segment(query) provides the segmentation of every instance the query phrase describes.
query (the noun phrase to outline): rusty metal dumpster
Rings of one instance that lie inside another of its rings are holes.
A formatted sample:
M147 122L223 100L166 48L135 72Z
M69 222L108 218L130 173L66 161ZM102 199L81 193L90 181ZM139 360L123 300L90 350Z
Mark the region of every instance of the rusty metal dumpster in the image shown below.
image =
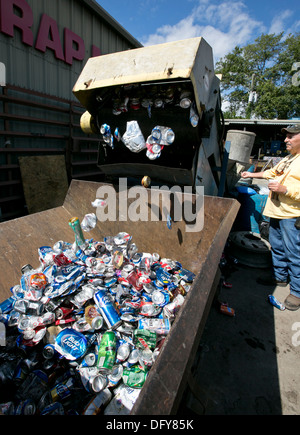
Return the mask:
M158 357L148 376L138 399L131 413L135 415L166 415L175 414L186 384L188 373L194 357L214 294L213 284L222 252L239 207L238 202L234 200L208 196L203 197L203 228L197 232L187 232L184 219L173 223L172 228L168 229L165 221L132 222L118 220L114 222L108 221L98 221L96 228L88 233L88 237L101 241L105 235L114 235L121 231L125 231L131 234L140 251L159 252L161 256L174 257L197 275L195 280L177 317ZM74 242L74 234L68 223L69 219L77 215L81 221L85 214L91 212L91 202L95 200L98 191L104 184L92 182L86 182L73 180L63 206L0 224L0 302L10 296L10 287L20 282L21 268L25 263L31 263L34 268L39 266L37 250L40 246L53 244L59 240ZM149 201L147 205L151 206L151 189L146 190ZM128 198L128 207L134 199ZM116 192L118 200L120 193ZM195 200L194 194L191 200Z
M104 183L73 180L62 206L0 224L0 302L11 295L10 288L20 282L22 265L29 263L35 268L39 267L38 250L41 246L53 246L58 240L74 243L74 234L68 223L71 218L76 216L81 221L87 213L93 213L91 204L105 189L116 196L115 208L119 211L115 218L99 218L96 227L86 236L101 242L105 236L113 236L121 232L129 233L140 252L157 252L160 256L176 260L196 275L194 281L176 318L159 354L131 411L131 415L167 415L176 414L189 374L216 288L219 261L228 236L238 211L239 204L236 200L217 197L219 178L214 169L222 161L222 127L220 123L219 79L214 73L211 47L201 37L176 42L103 56L89 60L73 89L75 95L87 110L82 119L82 129L88 134L93 133L99 135L98 165L106 178ZM137 121L146 138L155 127L171 129L175 135L175 141L171 143L145 141L140 149L133 149L133 144L121 143L115 129L123 136L130 121ZM174 213L179 198L185 187L192 188L184 198L193 210L199 210L194 223L184 214ZM129 187L139 185L139 194L142 199L139 204L146 212L142 219L130 219L129 213L136 200ZM151 189L142 187L140 179L146 175L152 179ZM170 196L155 203L153 194L170 192ZM168 226L165 218L167 209L172 215L172 224ZM161 184L166 184L170 189L160 191ZM106 128L109 124L110 130L107 141ZM160 152L154 151L154 145L159 145ZM119 180L126 180L126 188Z

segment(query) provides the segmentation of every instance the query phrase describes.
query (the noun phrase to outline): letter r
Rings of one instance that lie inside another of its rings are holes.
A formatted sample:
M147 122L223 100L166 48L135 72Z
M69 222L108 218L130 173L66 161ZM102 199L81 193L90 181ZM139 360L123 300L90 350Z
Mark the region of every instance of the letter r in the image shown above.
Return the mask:
M0 30L9 36L14 37L14 27L19 28L22 32L22 42L30 46L34 45L33 44L33 34L31 28L33 24L33 13L28 3L24 0L0 0ZM14 7L18 7L21 12L22 16L19 16L14 13Z

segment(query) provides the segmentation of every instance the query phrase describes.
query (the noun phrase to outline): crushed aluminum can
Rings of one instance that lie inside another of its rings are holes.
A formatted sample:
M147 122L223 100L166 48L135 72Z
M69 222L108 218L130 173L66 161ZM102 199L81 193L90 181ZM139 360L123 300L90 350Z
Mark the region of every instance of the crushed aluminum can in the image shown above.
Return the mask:
M100 373L95 376L89 379L89 382L91 386L92 391L96 393L98 393L106 388L108 384L108 380L107 377Z
M159 253L154 253L153 252L152 257L153 262L158 262L160 258L160 257Z
M92 367L96 364L97 358L96 354L94 353L90 353L86 355L85 355L84 359L81 364L82 364L83 367Z
M108 328L115 329L119 326L122 322L111 298L107 291L101 289L96 292L94 296L94 300Z
M139 110L140 108L140 102L139 98L132 98L130 101L130 108L134 110Z
M125 232L119 232L113 239L115 244L117 245L121 245L127 243L131 240L132 236Z
M111 371L107 376L108 382L108 388L115 388L120 382L122 378L123 372L123 366L120 364L118 364L114 366Z
M81 223L81 226L82 230L87 232L90 231L96 227L97 222L97 218L95 214L94 213L90 213L85 215Z
M114 138L119 142L121 139L121 135L119 131L119 130L118 126L117 128L115 128L114 134Z
M54 312L56 319L60 319L65 318L71 314L73 312L74 308L58 307Z
M143 150L146 146L144 137L142 132L137 121L134 120L132 121L127 122L126 131L122 137L122 140L126 147L132 152L138 153Z
M151 135L155 142L159 144L160 145L170 145L174 142L175 138L175 134L173 130L171 128L163 126L156 126L152 131Z
M121 251L115 251L112 256L112 264L114 268L119 269L120 269L124 261L124 257Z
M50 392L51 396L53 402L60 401L70 398L70 397L72 393L72 389L74 389L75 385L75 381L72 376L68 378L68 379L58 383L52 388Z
M190 108L192 103L190 99L188 98L183 98L180 102L180 106L181 108L186 109Z
M141 303L139 309L139 314L143 316L151 317L155 317L156 316L161 312L162 308L161 306L157 305L152 302L141 301Z
M90 324L86 321L85 317L82 317L78 319L72 319L76 321L72 324L72 327L75 331L83 333L85 332L92 331L92 328Z
M190 109L190 122L192 126L193 127L197 127L199 122L199 117L196 111L196 108L194 103L192 103Z
M106 124L102 124L100 128L100 133L102 134L104 142L110 146L112 149L113 147L113 135L112 135L110 126Z
M233 317L235 316L235 311L234 309L229 307L227 303L221 303L220 308L220 312L223 314Z
M159 98L156 98L154 101L154 107L157 108L162 108L164 107L164 103L163 99Z
M182 295L183 294L178 294L173 300L172 302L168 304L163 307L163 311L167 318L171 318L175 316L175 315L184 303L185 299Z
M148 349L145 349L140 352L140 354L139 361L142 367L144 366L148 368L149 368L153 365L154 361L153 353L152 351Z
M180 107L184 109L190 108L191 104L192 104L191 97L192 95L190 91L185 91L184 89L180 95Z
M14 310L18 311L24 314L32 315L36 315L38 316L42 314L44 308L44 304L42 302L38 301L31 301L24 299L18 299L17 301L16 299L14 306Z
M30 340L34 338L32 337L34 337L36 333L34 329L30 328L26 328L23 332L23 336L24 340Z
M269 295L268 297L268 301L274 306L280 310L282 311L286 309L286 307L275 298L274 295Z
M139 276L136 270L133 269L132 272L130 272L126 278L126 279L133 288L139 291L142 290L143 286L139 279Z
M55 350L63 356L68 360L75 360L81 358L85 353L87 349L87 341L85 336L81 333L71 328L66 328L59 333L56 338L55 343Z
M116 363L120 363L123 362L129 357L130 353L130 347L128 343L123 343L118 347L116 357Z
M144 329L149 330L156 333L158 335L167 335L169 332L171 328L171 323L169 319L170 318L140 318L138 322L138 329Z
M94 295L96 291L96 288L93 286L88 284L83 286L82 286L80 291L79 292L75 294L75 296L71 298L71 302L77 307L79 308L83 306L89 299L93 298Z
M157 340L157 335L156 333L149 330L141 329L136 329L134 332L134 342L137 347L142 350L146 348L152 350L155 348Z
M130 414L134 404L138 397L140 393L141 389L129 387L123 383L115 390L115 395L107 406L104 410L104 415L126 415Z
M152 106L153 105L153 101L149 99L145 98L144 98L141 103L142 107L147 109L150 104Z
M88 403L83 411L82 415L98 415L110 401L112 397L112 393L110 392L108 388L106 388L100 392L89 401L91 402Z
M14 403L11 401L3 403L0 404L0 415L14 415L15 409Z
M95 306L94 305L90 305L85 308L85 318L86 322L90 325L92 329L101 329L101 328L103 325L103 319L101 315L98 312Z
M130 354L125 364L124 365L123 363L124 367L130 367L136 364L138 364L137 363L139 359L139 353L140 353L139 349L135 348L130 352Z
M91 204L94 208L101 207L105 207L107 204L107 202L101 199L95 199Z
M186 282L188 283L192 283L195 277L195 274L192 272L186 269L182 268L179 272L179 276Z
M170 294L166 291L161 291L157 290L152 293L152 300L154 304L159 306L162 307L166 305L170 302Z
M99 348L98 355L97 364L97 368L105 372L110 371L114 365L115 360L116 356L116 349L117 341L115 333L112 331L106 331L102 336Z
M18 325L18 329L21 333L29 329L33 329L53 323L55 320L55 314L51 312L47 312L41 316L34 316L22 315L19 320Z
M87 392L91 393L93 392L92 387L90 383L90 380L99 374L99 372L98 367L85 365L83 361L76 369L78 372L80 376L82 384L84 388Z
M46 344L43 349L42 354L45 359L51 359L55 356L56 352L55 348L53 344Z
M152 151L152 145L151 148L147 150L146 155L149 159L150 160L154 160L158 159L161 155L161 152L155 153Z
M63 406L60 402L56 402L47 406L41 410L40 415L65 415L65 412Z
M143 289L147 294L151 295L156 289L157 288L153 285L152 281L151 283L144 283L143 285Z
M141 183L143 187L144 186L146 188L148 188L151 184L151 178L148 176L144 176L142 179Z
M25 265L21 267L21 273L24 274L28 273L34 270L34 269L31 264L25 264Z
M129 368L124 368L122 377L124 384L132 388L142 388L145 382L148 372L149 371L144 370L138 366L133 366Z
M36 406L33 400L29 399L27 399L22 401L21 401L15 409L14 415L34 415L36 412Z

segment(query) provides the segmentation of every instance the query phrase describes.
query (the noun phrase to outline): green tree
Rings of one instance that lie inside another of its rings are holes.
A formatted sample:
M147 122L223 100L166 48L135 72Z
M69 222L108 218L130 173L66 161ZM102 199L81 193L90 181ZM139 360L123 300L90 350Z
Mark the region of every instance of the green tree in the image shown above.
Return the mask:
M228 118L242 118L287 119L300 116L300 82L298 78L300 66L300 33L290 34L285 37L283 32L277 35L273 34L263 34L252 43L242 47L237 47L216 64L216 73L222 74L221 89L223 100L229 103L229 107L224 116Z

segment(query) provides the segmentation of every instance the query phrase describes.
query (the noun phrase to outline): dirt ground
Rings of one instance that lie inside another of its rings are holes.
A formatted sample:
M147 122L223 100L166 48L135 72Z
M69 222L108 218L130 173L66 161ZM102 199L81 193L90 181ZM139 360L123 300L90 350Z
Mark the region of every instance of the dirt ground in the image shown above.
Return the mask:
M300 309L294 312L287 310L282 311L270 304L267 296L272 293L281 303L289 293L289 286L283 287L264 286L256 283L257 277L267 272L265 269L253 268L238 264L228 280L232 288L221 287L218 297L219 301L226 302L236 312L234 317L220 313L219 304L215 301L212 306L200 344L194 366L194 394L188 392L184 399L185 406L196 415L300 415L300 373L299 369L300 353Z

